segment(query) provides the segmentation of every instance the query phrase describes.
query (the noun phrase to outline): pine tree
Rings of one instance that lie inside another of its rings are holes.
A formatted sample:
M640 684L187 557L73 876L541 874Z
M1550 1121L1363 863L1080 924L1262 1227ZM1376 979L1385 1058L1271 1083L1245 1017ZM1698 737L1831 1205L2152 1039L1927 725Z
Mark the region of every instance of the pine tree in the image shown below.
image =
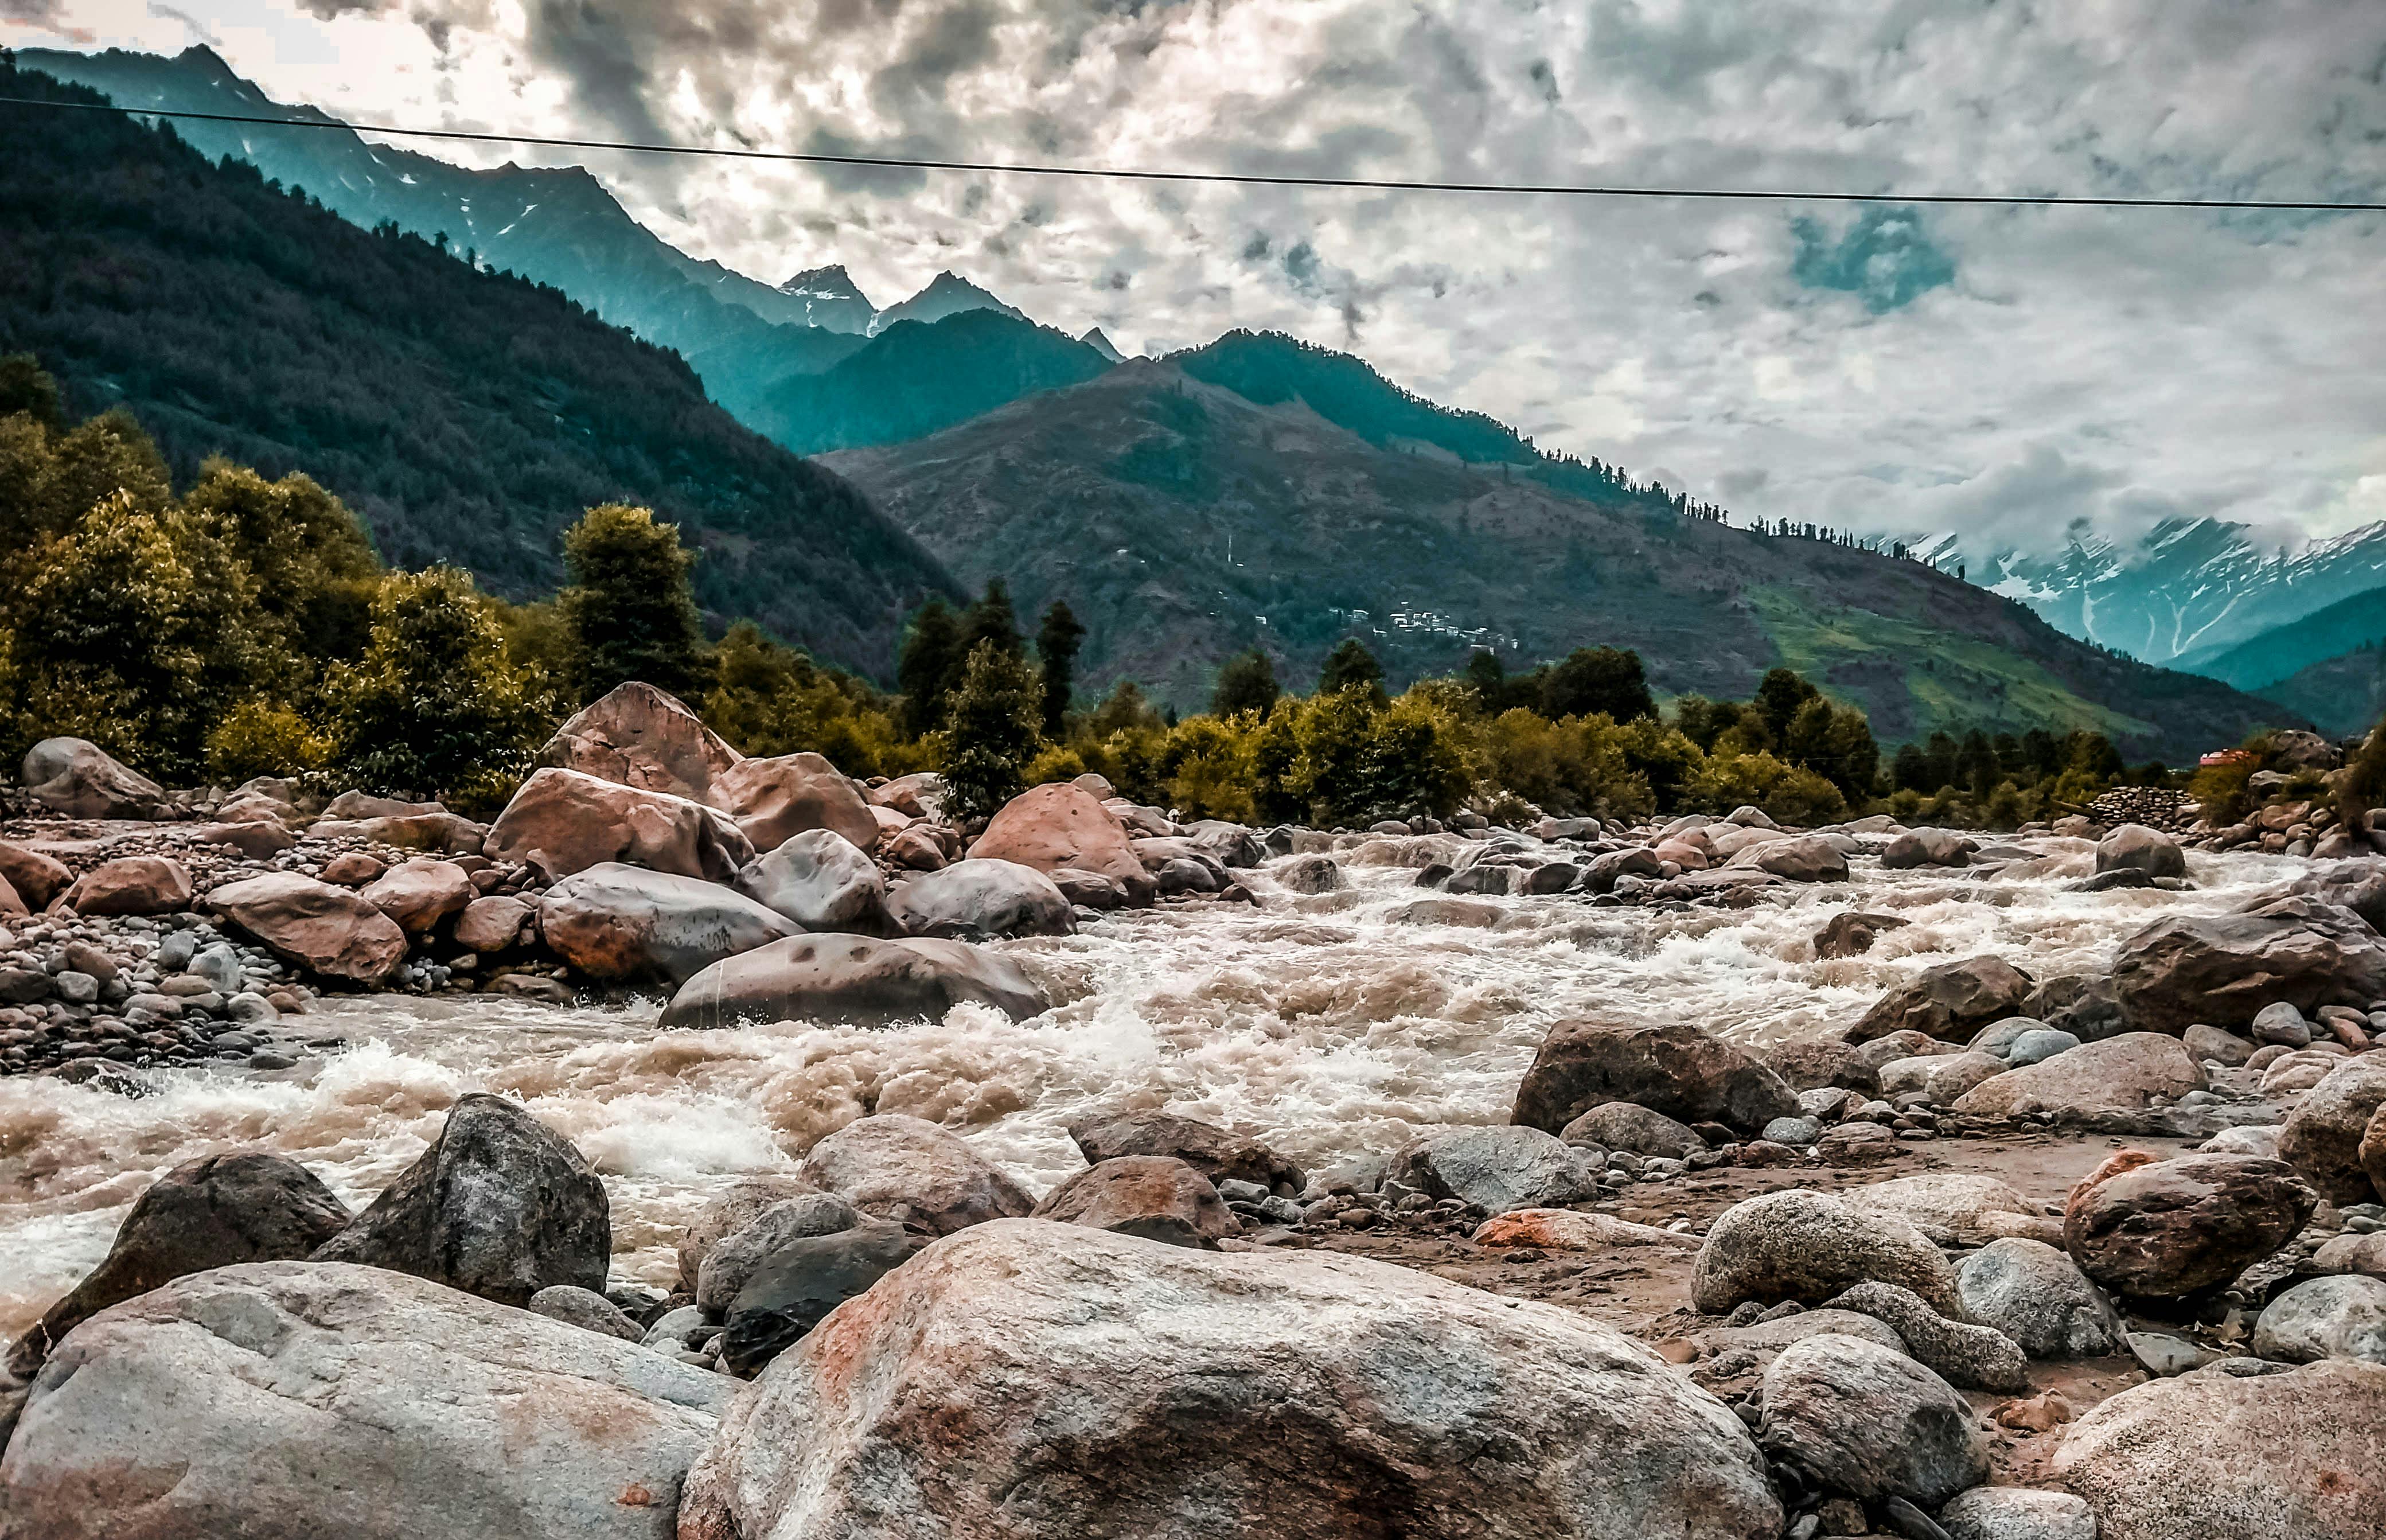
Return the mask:
M1384 671L1381 664L1365 645L1355 637L1344 641L1328 657L1321 670L1318 690L1321 695L1333 695L1347 689L1365 688L1380 701L1385 696L1382 685Z
M947 726L940 734L946 811L961 819L990 816L1023 790L1023 770L1036 751L1041 716L1040 687L1023 657L1005 651L992 640L984 640L971 650L961 686L950 698Z
M965 660L981 643L989 643L1014 658L1023 655L1024 644L1006 582L999 577L989 581L980 599L971 606L963 618L961 656Z
M948 602L940 596L930 598L911 618L899 650L897 668L897 686L903 697L904 730L913 738L924 737L943 727L948 697L959 685L968 654L962 645L961 620Z
M574 646L574 684L583 702L595 699L625 682L639 681L687 699L701 695L710 665L689 575L696 555L682 548L678 528L657 520L650 509L612 504L591 507L565 536L565 557L571 583L559 598Z
M1056 740L1062 736L1065 717L1073 700L1075 661L1086 632L1063 600L1056 600L1044 611L1036 641L1041 673L1043 729L1046 737Z

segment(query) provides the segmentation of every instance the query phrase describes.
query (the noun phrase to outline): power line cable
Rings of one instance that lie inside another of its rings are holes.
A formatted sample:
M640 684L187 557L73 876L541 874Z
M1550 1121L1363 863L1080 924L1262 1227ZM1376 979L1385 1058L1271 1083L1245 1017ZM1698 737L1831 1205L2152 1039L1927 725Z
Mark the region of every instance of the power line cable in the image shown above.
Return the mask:
M0 96L0 105L107 113L130 117L355 132L432 140L919 171L950 171L1169 183L1205 183L1368 191L1592 197L1867 204L2191 209L2335 213L2386 212L2386 201L2350 201L2168 198L2091 195L1936 193L1919 194L1452 182L1012 163L677 144L354 123L334 118L296 119Z

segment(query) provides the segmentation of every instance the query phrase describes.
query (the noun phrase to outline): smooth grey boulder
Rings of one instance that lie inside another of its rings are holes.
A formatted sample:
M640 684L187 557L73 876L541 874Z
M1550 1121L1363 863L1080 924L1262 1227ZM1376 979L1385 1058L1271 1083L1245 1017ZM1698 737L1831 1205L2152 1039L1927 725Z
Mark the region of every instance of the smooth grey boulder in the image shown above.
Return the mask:
M2296 1364L2336 1358L2386 1365L2386 1280L2348 1273L2312 1279L2290 1288L2272 1300L2258 1318L2253 1340L2254 1352L2265 1358Z
M923 1241L893 1221L868 1221L845 1230L791 1239L766 1256L723 1309L722 1361L732 1373L750 1377L815 1328L833 1309L872 1289L884 1276L907 1263Z
M1493 1215L1523 1208L1559 1207L1595 1193L1599 1165L1586 1160L1584 1152L1538 1129L1511 1125L1451 1130L1429 1135L1408 1146L1394 1161L1394 1176L1437 1198L1454 1197L1476 1208Z
M2302 1012L2291 1001L2279 1001L2264 1008L2256 1013L2247 1032L2255 1043L2264 1045L2276 1044L2296 1049L2308 1046L2314 1039L2313 1030Z
M1662 1534L1672 1540L1745 1540L1777 1534L1783 1519L1752 1439L1735 1415L1636 1342L1570 1311L1465 1288L1417 1271L1351 1257L1202 1251L1045 1221L1001 1221L945 1238L882 1278L861 1305L832 1315L762 1373L689 1478L681 1508L681 1540L964 1536L1503 1536L1520 1540Z
M571 1284L602 1294L611 1252L609 1204L602 1183L574 1146L508 1098L475 1092L458 1098L431 1146L341 1233L312 1254L313 1261L358 1263L408 1273L518 1308L552 1284Z
M1768 1305L1789 1300L1819 1305L1860 1283L1877 1281L1907 1287L1941 1312L1957 1308L1953 1271L1937 1246L1908 1221L1891 1214L1861 1210L1831 1196L1802 1189L1790 1189L1744 1200L1727 1210L1713 1224L1695 1260L1692 1282L1692 1300L1701 1312L1721 1315L1747 1299Z
M8 1371L19 1379L30 1378L53 1346L84 1319L180 1277L241 1262L303 1259L345 1227L353 1216L328 1187L299 1163L268 1151L236 1151L184 1161L153 1183L134 1201L103 1261L18 1341L8 1356Z
M662 1028L726 1028L747 1023L812 1020L875 1026L908 1020L941 1020L956 1004L989 1005L1018 1021L1051 1008L1043 989L1013 959L962 942L927 938L885 940L851 935L806 934L788 938L715 963L684 983L659 1020Z
M677 986L717 961L798 934L795 922L736 891L708 880L605 861L567 876L548 889L539 906L538 925L545 943L581 973L603 981L663 981Z
M2329 1071L2298 1101L2280 1127L2278 1154L2324 1197L2339 1205L2376 1201L2380 1196L2361 1158L2361 1145L2370 1121L2386 1104L2386 1055L2367 1054L2347 1060Z
M2141 872L2150 878L2184 878L2187 874L2186 857L2175 838L2141 824L2123 824L2110 831L2098 844L2095 859L2098 873L2126 870Z
M885 876L869 855L835 830L823 828L796 834L741 869L735 879L736 890L792 921L803 931L881 934L892 930Z
M2211 1060L2231 1068L2243 1065L2256 1049L2256 1045L2239 1035L2207 1024L2198 1023L2188 1027L2182 1036L2182 1044L2191 1057L2200 1061Z
M679 1271L676 1292L693 1296L699 1283L702 1263L713 1246L783 1201L820 1191L814 1183L792 1172L740 1177L709 1199L684 1231L677 1250Z
M2013 1042L2007 1060L2014 1068L2023 1068L2040 1063L2081 1045L2081 1040L2070 1032L2053 1028L2043 1028L2023 1034Z
M1985 1480L1989 1467L1987 1442L1969 1404L1940 1377L1913 1358L1867 1341L1827 1333L1802 1340L1784 1350L1765 1372L1759 1441L1773 1459L1799 1466L1825 1489L1869 1502L1897 1496L1930 1509Z
M1960 1309L1971 1320L2002 1332L2033 1358L2067 1359L2107 1357L2124 1351L2123 1324L2108 1300L2066 1252L2043 1242L2021 1237L2003 1237L1963 1258L1955 1268Z
M1933 828L1908 830L1893 836L1882 849L1881 865L1885 870L1914 870L1928 866L1952 868L1968 867L1972 853L1978 848L1977 840L1953 831Z
M55 736L36 743L25 755L21 766L22 780L31 797L52 812L72 818L152 820L173 817L171 799L158 784L129 768L86 739Z
M1071 903L1049 876L1030 867L1008 860L972 858L912 877L891 890L888 908L896 923L909 935L961 940L1074 933L1074 922Z
M2071 1494L2015 1486L1978 1486L1959 1495L1940 1510L1937 1520L1951 1540L2097 1540L2096 1520L2086 1500Z
M1709 1147L1705 1139L1682 1122L1655 1110L1627 1102L1609 1102L1590 1108L1567 1123L1559 1135L1564 1142L1649 1156L1678 1159Z
M531 1297L527 1308L532 1312L566 1324L632 1342L642 1341L645 1330L603 1295L575 1285L562 1284L544 1288Z
M829 1193L812 1193L783 1199L710 1247L701 1261L695 1296L697 1307L711 1319L721 1319L736 1296L769 1257L794 1240L847 1231L862 1222L859 1210L844 1197Z
M1948 1319L1909 1290L1893 1284L1870 1282L1857 1284L1832 1300L1827 1308L1873 1316L1898 1332L1909 1355L1957 1387L2020 1395L2029 1389L2028 1358L2020 1347L1997 1329Z
M237 1265L180 1279L91 1319L63 1341L36 1382L0 1468L0 1529L13 1540L672 1540L680 1484L737 1388L735 1382L627 1342L381 1269L287 1261Z
M819 1142L806 1157L801 1172L823 1190L841 1195L865 1214L912 1224L939 1236L994 1219L1028 1216L1035 1205L1024 1190L953 1133L918 1118L898 1114L882 1114L855 1121Z

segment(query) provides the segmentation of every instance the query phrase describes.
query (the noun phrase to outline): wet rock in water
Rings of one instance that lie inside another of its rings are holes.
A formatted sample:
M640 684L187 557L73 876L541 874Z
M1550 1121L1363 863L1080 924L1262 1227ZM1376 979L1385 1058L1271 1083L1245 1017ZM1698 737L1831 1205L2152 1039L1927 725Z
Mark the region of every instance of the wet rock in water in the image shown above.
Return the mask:
M2380 1196L2362 1162L2361 1148L2368 1126L2386 1104L2386 1055L2367 1055L2342 1062L2304 1094L2280 1127L2278 1154L2324 1197L2336 1204L2373 1201Z
M1009 860L1048 873L1063 867L1098 873L1118 883L1135 904L1149 904L1158 887L1130 845L1125 827L1098 799L1074 783L1051 783L1032 788L1001 808L968 852L973 858Z
M1496 1215L1485 1221L1469 1237L1475 1245L1489 1246L1532 1246L1563 1250L1598 1250L1645 1246L1671 1252L1694 1252L1702 1243L1696 1235L1624 1221L1607 1215L1563 1208L1525 1208Z
M2122 1321L2107 1300L2067 1253L2041 1241L2004 1236L1963 1258L1955 1267L1960 1310L1966 1318L2002 1332L2033 1358L2069 1359L2106 1357L2124 1350Z
M795 835L760 857L737 874L737 890L791 920L803 931L883 935L891 932L886 883L878 867L862 849L833 829L818 829Z
M2182 1037L2182 1045L2192 1058L2199 1062L2216 1061L2225 1067L2243 1066L2255 1051L2255 1045L2243 1038L2216 1027L2199 1023L2188 1027Z
M1730 858L1729 866L1750 868L1790 881L1806 883L1841 883L1848 881L1849 871L1846 856L1829 837L1810 835L1769 842L1743 851Z
M184 1161L150 1185L132 1205L103 1261L20 1339L9 1356L9 1371L28 1378L55 1344L82 1321L102 1310L188 1274L242 1262L303 1259L349 1223L351 1214L333 1194L303 1166L283 1157L263 1151L238 1151Z
M404 931L359 894L292 872L270 872L216 887L207 895L206 906L283 960L326 978L364 984L383 983L404 962L408 947Z
M694 1293L697 1308L710 1319L720 1320L759 1268L772 1255L794 1241L851 1230L862 1222L861 1214L846 1199L832 1193L813 1192L783 1198L707 1248L703 1253Z
M685 1486L681 1540L792 1540L804 1535L947 1534L1057 1540L1097 1534L1664 1534L1684 1540L1743 1540L1777 1532L1782 1518L1752 1439L1733 1413L1620 1333L1555 1307L1500 1298L1405 1269L1347 1257L1204 1252L1040 1223L998 1222L938 1242L810 1334L744 1396Z
M899 1114L884 1114L857 1120L819 1142L804 1159L803 1175L823 1190L841 1195L865 1213L918 1226L937 1236L998 1218L1027 1216L1035 1203L1012 1179L981 1157L961 1137L924 1120Z
M912 1257L921 1243L898 1222L875 1220L835 1233L792 1239L764 1258L723 1311L722 1362L734 1373L750 1377L812 1331L833 1309L865 1293Z
M1892 1215L1859 1210L1830 1196L1798 1188L1744 1199L1716 1219L1700 1250L1692 1280L1692 1302L1703 1313L1719 1314L1748 1299L1769 1305L1786 1300L1819 1305L1862 1282L1877 1281L1907 1287L1942 1312L1957 1308L1953 1272L1939 1249L1913 1223Z
M493 895L473 899L458 915L454 933L457 944L483 956L509 950L517 945L523 927L536 912L531 904L511 895Z
M1456 1197L1476 1209L1494 1214L1517 1209L1560 1206L1595 1194L1598 1167L1575 1147L1537 1128L1513 1126L1450 1129L1415 1140L1394 1159L1393 1177L1437 1198Z
M1088 1162L1097 1164L1127 1156L1165 1156L1185 1161L1213 1183L1225 1180L1250 1181L1287 1197L1299 1196L1307 1183L1300 1168L1259 1139L1182 1115L1141 1110L1070 1124L1070 1136Z
M1012 861L972 858L898 884L890 895L889 910L896 923L909 934L953 939L1073 934L1075 926L1070 901L1048 875Z
M160 857L128 857L107 861L84 872L64 894L60 901L84 917L144 916L177 913L191 908L195 891L190 872L179 862Z
M1628 1102L1606 1102L1586 1111L1566 1124L1559 1136L1568 1144L1596 1146L1603 1149L1630 1151L1636 1154L1678 1159L1709 1147L1705 1139L1683 1123L1650 1108Z
M1338 863L1322 853L1290 857L1274 867L1269 873L1287 891L1306 895L1312 895L1341 890L1350 886Z
M2085 1500L2072 1494L2013 1486L1978 1486L1959 1495L1940 1510L1938 1521L1951 1540L2098 1540L2094 1515Z
M860 791L825 757L810 751L778 757L745 759L715 777L708 801L730 814L759 852L772 850L801 833L817 831L833 832L864 851L874 846L879 837L879 822Z
M1884 870L1914 870L1925 867L1961 868L1969 866L1971 855L1978 848L1977 841L1957 832L1944 829L1927 828L1907 831L1891 838L1882 851L1881 863Z
M1904 927L1911 922L1897 917L1852 911L1837 914L1814 938L1813 945L1817 959L1842 959L1870 953L1881 933Z
M634 681L618 686L569 719L539 751L537 765L557 767L634 788L699 801L709 800L714 780L737 765L740 756L676 697L650 684Z
M446 860L418 858L402 862L362 888L360 895L392 920L409 936L425 936L447 917L460 913L477 895L470 876L462 868Z
M661 1028L722 1028L750 1022L815 1020L874 1026L912 1020L940 1020L955 1005L973 1002L995 1007L1016 1021L1041 1013L1051 1006L1042 988L1013 959L965 943L926 938L886 940L844 935L797 935L716 962L685 981L659 1019Z
M2117 1156L2073 1190L2065 1219L2065 1247L2091 1280L2122 1295L2154 1298L2187 1296L2226 1283L2247 1267L2277 1251L2300 1230L2317 1207L2317 1196L2285 1162L2242 1156L2193 1154L2168 1160L2129 1164Z
M610 861L727 884L755 857L752 844L726 814L697 801L617 783L576 771L550 767L537 770L521 785L486 834L485 854L493 860L532 867L550 882Z
M2185 856L2176 840L2169 835L2140 824L2123 824L2110 831L2099 843L2096 851L2096 870L2100 874L2120 871L2142 872L2148 878L2184 878L2187 874Z
M2214 1368L2128 1389L2095 1407L2066 1431L2050 1474L2089 1502L2103 1540L2378 1540L2382 1508L2380 1471L2386 1467L2386 1367L2332 1359L2280 1373L2237 1377Z
M2246 1028L2263 1008L2283 999L2306 1014L2324 1005L2386 998L2386 942L2352 911L2307 896L2290 896L2241 914L2166 917L2124 941L2112 969L2116 995L2131 1027L2177 1034L2198 1021L2233 1030Z
M1870 1282L1857 1284L1828 1302L1827 1308L1867 1314L1898 1332L1909 1355L1953 1384L1964 1388L2016 1394L2029 1390L2028 1358L2016 1343L1994 1327L1949 1319L1909 1290L1893 1284Z
M577 1328L634 1343L643 1340L645 1330L603 1295L576 1285L561 1284L544 1288L531 1297L526 1308L532 1312Z
M1969 1404L1942 1379L1916 1360L1867 1341L1828 1333L1807 1338L1786 1348L1765 1372L1760 1440L1768 1456L1805 1471L1822 1488L1872 1502L1896 1496L1931 1509L1985 1480L1989 1467L1987 1442Z
M1963 1042L1991 1022L2023 1012L2033 986L2028 977L1999 958L1984 956L1929 968L1910 983L1889 990L1849 1032L1848 1042L1862 1045L1900 1031L1917 1031L1942 1041Z
M679 985L719 960L799 934L793 921L733 889L704 880L608 861L566 877L549 888L539 905L539 931L547 945L584 975L604 981L659 980Z
M689 1224L676 1250L680 1270L676 1286L678 1292L693 1296L699 1284L702 1263L713 1246L785 1200L820 1192L816 1184L798 1175L785 1173L739 1178L710 1199Z
M343 1232L313 1254L317 1262L354 1262L411 1274L508 1305L521 1306L550 1284L571 1284L602 1293L611 1251L609 1208L604 1187L577 1149L518 1105L501 1096L474 1093L458 1098L432 1146Z
M2204 1070L2176 1038L2141 1031L2086 1044L2048 1059L1988 1079L1954 1101L1953 1110L1966 1116L2012 1117L2044 1111L2065 1112L2111 1108L2143 1108L2156 1096L2171 1099L2205 1087Z
M1163 1156L1126 1156L1099 1162L1061 1183L1036 1205L1032 1217L1084 1226L1176 1246L1213 1249L1219 1240L1241 1228L1210 1180L1185 1161Z
M72 885L74 879L69 868L44 854L0 841L0 879L12 887L28 909L36 912L46 908L57 895Z
M1860 1212L1890 1214L1907 1221L1930 1236L1944 1235L1948 1244L1978 1244L1997 1233L1989 1226L1991 1216L2036 1215L2039 1207L2003 1180L1977 1173L1935 1171L1845 1189L1834 1196Z
M1752 1133L1775 1118L1801 1114L1795 1095L1778 1076L1729 1042L1684 1023L1613 1025L1582 1020L1560 1022L1548 1033L1520 1086L1511 1121L1556 1133L1590 1108L1611 1102L1633 1102L1686 1123L1713 1121Z
M21 764L22 781L32 799L53 812L70 818L150 820L172 818L174 811L171 798L159 785L124 765L90 742L74 737L55 737L40 741L25 755Z
M0 1470L0 1514L14 1540L186 1540L238 1534L262 1540L463 1540L501 1535L527 1540L671 1540L675 1492L736 1388L734 1382L625 1342L379 1269L276 1261L241 1265L183 1278L94 1318L64 1342L35 1385Z
M2290 1288L2271 1301L2258 1318L2253 1340L2254 1352L2266 1359L2297 1363L2341 1358L2386 1366L2386 1280L2351 1273L2312 1279Z

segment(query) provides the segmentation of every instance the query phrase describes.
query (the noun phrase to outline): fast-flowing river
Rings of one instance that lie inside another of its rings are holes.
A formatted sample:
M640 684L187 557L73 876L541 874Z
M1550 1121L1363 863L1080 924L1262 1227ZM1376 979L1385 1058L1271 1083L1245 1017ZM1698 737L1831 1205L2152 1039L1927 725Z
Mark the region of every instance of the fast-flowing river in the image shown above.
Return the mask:
M1253 1129L1304 1165L1394 1148L1425 1128L1506 1121L1515 1088L1550 1023L1572 1016L1682 1020L1751 1042L1772 1041L1860 1014L1885 986L1939 961L1993 952L2038 978L2100 970L2120 938L2162 914L2227 909L2302 870L2302 862L2254 855L2191 858L2198 892L2064 893L2093 866L2085 841L2040 840L2041 857L2001 870L1888 872L1859 859L1854 881L1739 911L1594 908L1579 898L1468 899L1499 911L1492 926L1418 923L1400 913L1419 897L1397 841L1343 853L1350 891L1302 897L1257 879L1263 907L1208 905L1113 916L1071 938L1004 943L1066 1003L1023 1024L979 1007L956 1008L944 1021L884 1031L798 1023L729 1032L659 1032L656 999L620 1008L558 1008L484 997L363 996L326 1000L303 1023L349 1042L286 1070L142 1071L149 1095L133 1097L38 1077L0 1080L0 1333L11 1338L99 1260L132 1198L172 1165L212 1150L260 1145L299 1158L358 1208L421 1154L455 1096L475 1089L511 1094L580 1146L610 1189L619 1274L667 1284L679 1230L725 1175L788 1169L815 1140L865 1111L909 1113L952 1126L1038 1192L1083 1166L1065 1127L1093 1111L1157 1107ZM1855 907L1908 920L1860 959L1815 961L1810 938L1836 913Z

